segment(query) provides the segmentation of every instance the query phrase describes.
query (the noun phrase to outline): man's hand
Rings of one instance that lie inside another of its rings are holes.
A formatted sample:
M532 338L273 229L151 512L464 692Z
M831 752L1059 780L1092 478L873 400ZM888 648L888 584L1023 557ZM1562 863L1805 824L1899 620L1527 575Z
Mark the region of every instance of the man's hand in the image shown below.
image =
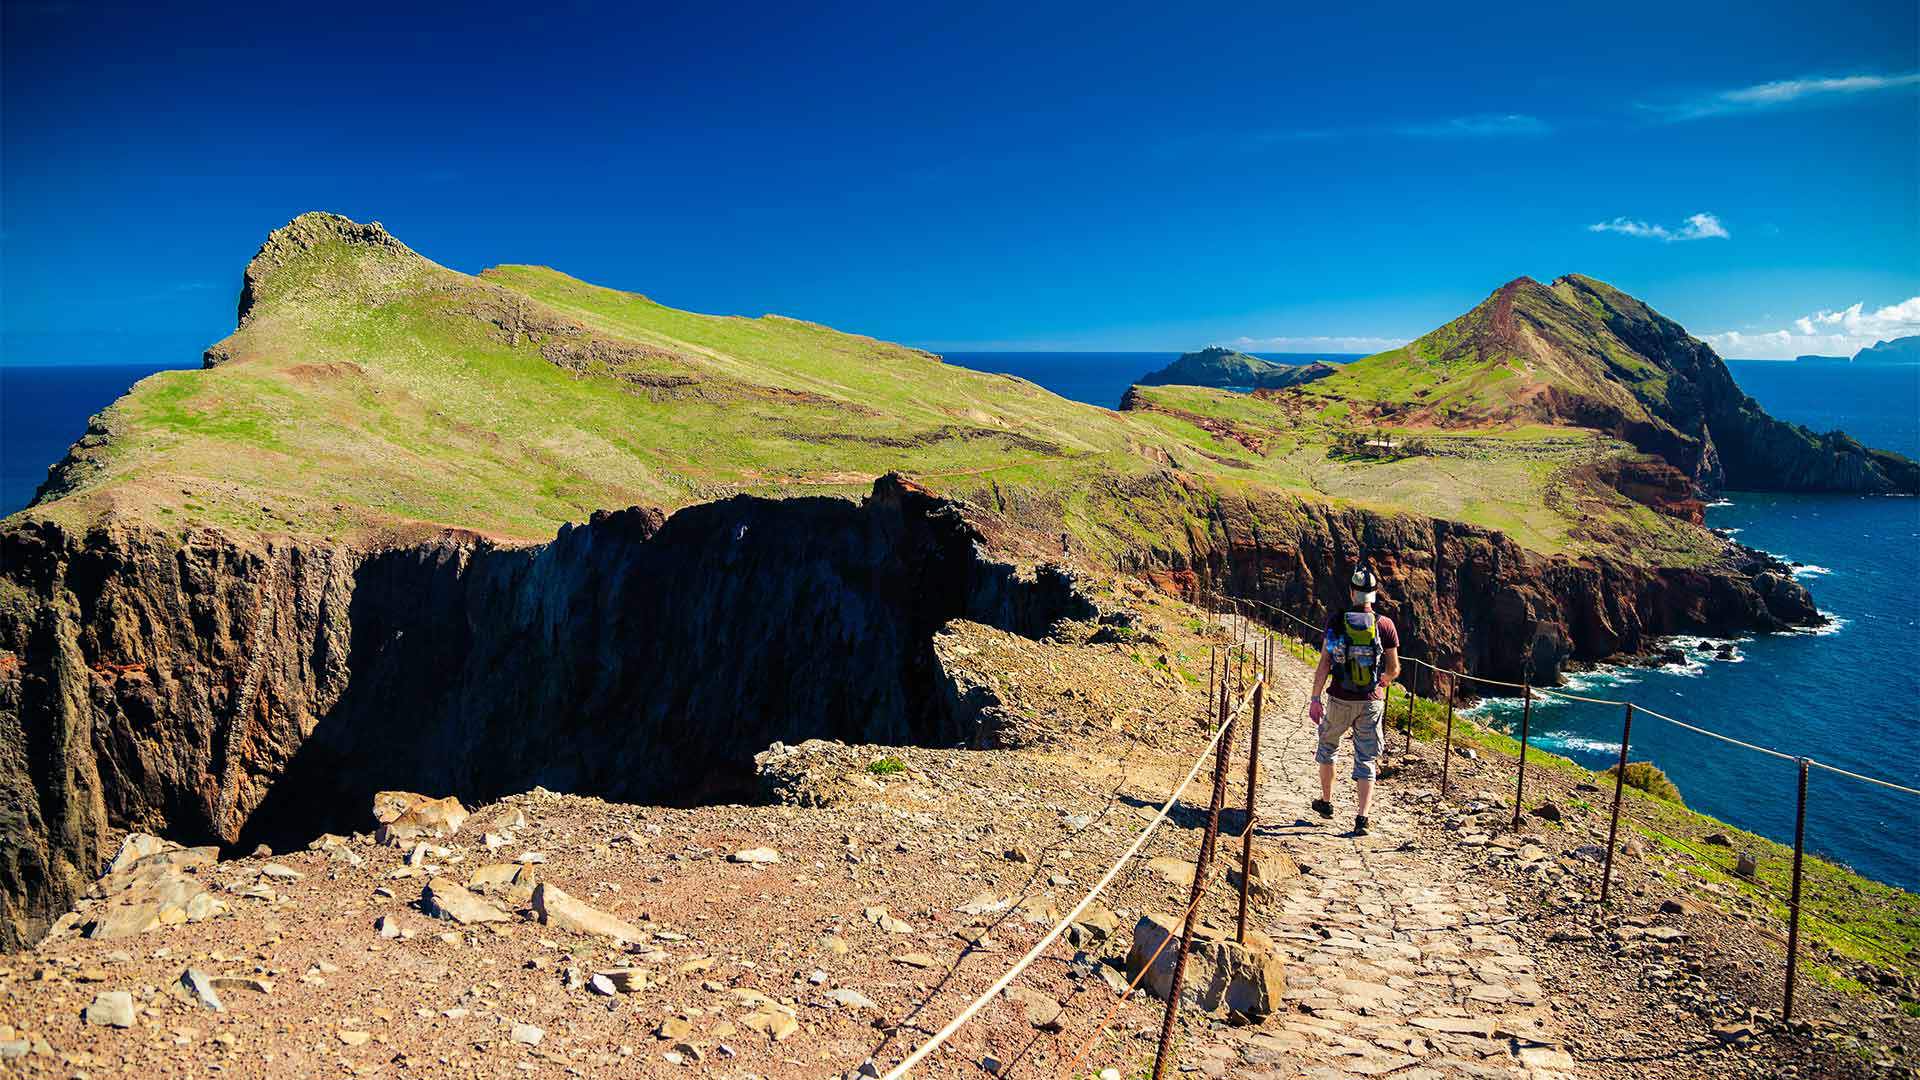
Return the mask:
M1308 711L1308 716L1311 721L1317 724L1323 719L1325 707L1322 699L1316 697L1310 703Z

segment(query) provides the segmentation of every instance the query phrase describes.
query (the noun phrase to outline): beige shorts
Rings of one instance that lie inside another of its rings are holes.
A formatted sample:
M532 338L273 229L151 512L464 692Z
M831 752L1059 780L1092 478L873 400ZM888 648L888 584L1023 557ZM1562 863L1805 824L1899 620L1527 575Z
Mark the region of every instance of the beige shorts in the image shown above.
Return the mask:
M1319 737L1314 759L1319 763L1331 765L1342 737L1351 730L1354 749L1354 762L1352 778L1356 780L1374 780L1377 774L1376 760L1380 753L1385 709L1385 700L1349 701L1329 696L1325 702L1325 711L1318 727Z

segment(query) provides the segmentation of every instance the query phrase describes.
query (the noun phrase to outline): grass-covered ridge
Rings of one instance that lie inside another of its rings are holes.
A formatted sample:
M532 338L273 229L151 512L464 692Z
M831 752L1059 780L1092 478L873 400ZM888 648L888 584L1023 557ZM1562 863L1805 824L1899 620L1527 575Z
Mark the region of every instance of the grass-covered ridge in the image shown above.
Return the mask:
M672 508L731 494L860 494L883 472L899 471L940 492L971 500L1043 535L1071 532L1080 550L1110 557L1204 524L1211 496L1259 491L1448 517L1501 528L1542 553L1627 549L1590 525L1598 517L1636 531L1635 556L1692 563L1721 549L1705 531L1652 514L1587 476L1587 466L1626 450L1595 432L1561 426L1510 427L1494 439L1457 439L1430 456L1346 452L1338 442L1347 422L1302 413L1297 401L1185 387L1142 388L1124 413L1073 403L1020 379L967 370L925 352L788 318L696 315L536 266L505 266L468 276L431 263L377 226L311 213L276 231L247 268L239 329L211 349L206 370L166 372L146 379L102 416L107 435L77 446L47 498L23 513L85 526L108 514L172 528L209 524L242 531L384 540L458 527L513 540L541 539L600 508L645 504ZM1140 480L1163 472L1180 479L1143 503Z

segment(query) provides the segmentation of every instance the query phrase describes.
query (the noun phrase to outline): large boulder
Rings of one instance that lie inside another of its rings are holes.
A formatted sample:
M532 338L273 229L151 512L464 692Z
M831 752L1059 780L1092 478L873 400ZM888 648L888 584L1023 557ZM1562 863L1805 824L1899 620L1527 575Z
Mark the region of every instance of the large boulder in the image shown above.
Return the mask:
M1190 949L1181 997L1183 1007L1209 1012L1225 1010L1258 1020L1276 1010L1284 990L1284 968L1267 936L1250 929L1246 945L1233 940L1232 935L1199 926ZM1170 994L1179 945L1180 922L1175 916L1143 915L1135 926L1127 966L1130 978L1138 976L1158 949L1143 985L1164 1001ZM1169 938L1175 938L1162 949L1161 944Z
M373 815L377 823L376 841L384 845L402 847L422 839L441 839L457 834L469 815L456 797L432 798L411 792L383 791L375 795L373 801Z
M644 940L644 931L620 918L579 901L552 884L543 882L535 887L531 903L541 923L562 929L594 934L629 942Z
M112 940L134 936L162 926L203 921L227 910L226 903L212 893L197 872L218 862L218 849L209 846L190 848L146 834L128 834L109 866L109 872L92 884L85 894L86 908L55 923L56 934L77 926L88 938Z

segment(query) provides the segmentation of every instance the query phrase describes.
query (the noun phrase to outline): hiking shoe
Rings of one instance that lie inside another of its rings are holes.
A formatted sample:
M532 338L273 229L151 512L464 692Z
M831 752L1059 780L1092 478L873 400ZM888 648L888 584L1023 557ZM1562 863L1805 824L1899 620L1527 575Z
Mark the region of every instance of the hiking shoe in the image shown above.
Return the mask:
M1355 817L1354 832L1354 836L1365 836L1369 834L1370 828L1370 820L1368 816L1362 815Z
M1333 807L1329 801L1320 799L1316 799L1311 802L1311 808L1323 818L1330 818L1333 813Z

